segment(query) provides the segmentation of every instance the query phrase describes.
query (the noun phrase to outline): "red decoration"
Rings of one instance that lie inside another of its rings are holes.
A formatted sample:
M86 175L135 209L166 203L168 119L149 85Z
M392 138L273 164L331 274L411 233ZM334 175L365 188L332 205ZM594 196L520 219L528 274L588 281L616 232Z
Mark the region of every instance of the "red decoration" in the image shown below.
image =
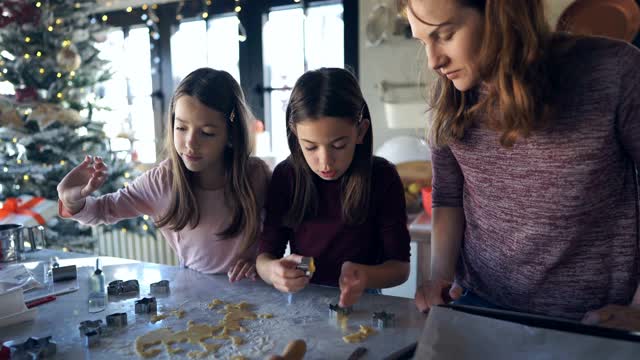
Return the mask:
M22 203L22 200L18 198L7 198L3 205L0 209L0 220L10 215L28 215L34 218L40 225L44 225L46 222L44 218L35 211L29 210L45 200L43 197L35 197L24 203Z
M20 26L28 23L35 24L40 17L40 10L33 5L33 3L22 0L2 0L0 3L0 29L16 21Z
M36 88L32 87L18 88L17 87L13 90L15 90L15 98L17 102L24 102L32 100L37 100L38 96Z

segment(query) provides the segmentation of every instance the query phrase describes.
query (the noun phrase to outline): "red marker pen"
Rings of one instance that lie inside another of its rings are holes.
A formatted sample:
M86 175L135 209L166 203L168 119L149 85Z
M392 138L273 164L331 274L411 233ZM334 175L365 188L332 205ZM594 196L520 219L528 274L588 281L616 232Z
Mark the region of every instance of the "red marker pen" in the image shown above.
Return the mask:
M42 298L30 301L31 302L27 302L24 304L28 307L26 308L31 308L39 305L53 301L57 298L56 297L55 295L49 295L51 296L46 296Z

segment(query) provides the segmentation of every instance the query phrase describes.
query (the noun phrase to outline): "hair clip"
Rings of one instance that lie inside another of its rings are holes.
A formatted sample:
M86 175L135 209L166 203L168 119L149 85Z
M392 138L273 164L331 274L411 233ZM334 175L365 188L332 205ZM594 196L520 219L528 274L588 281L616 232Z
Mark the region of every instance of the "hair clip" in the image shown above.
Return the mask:
M367 107L366 102L363 102L362 108L361 109L358 115L357 123L360 124L363 120L364 112L366 105Z
M232 123L234 122L236 114L235 113L235 108L230 114L229 118Z

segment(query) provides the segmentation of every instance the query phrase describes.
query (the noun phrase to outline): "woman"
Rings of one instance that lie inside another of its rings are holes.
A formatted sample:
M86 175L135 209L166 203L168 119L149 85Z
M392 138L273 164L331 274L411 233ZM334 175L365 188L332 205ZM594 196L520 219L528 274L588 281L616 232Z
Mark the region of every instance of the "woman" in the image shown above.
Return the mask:
M440 75L431 98L434 115L429 137L433 153L433 209L432 260L430 278L416 291L416 305L423 311L443 302L442 290L461 303L557 316L610 326L640 328L640 266L637 167L640 156L640 51L628 44L604 38L581 37L552 33L545 21L542 0L513 1L509 0L404 0L401 5L405 6L414 37L424 44L429 67Z

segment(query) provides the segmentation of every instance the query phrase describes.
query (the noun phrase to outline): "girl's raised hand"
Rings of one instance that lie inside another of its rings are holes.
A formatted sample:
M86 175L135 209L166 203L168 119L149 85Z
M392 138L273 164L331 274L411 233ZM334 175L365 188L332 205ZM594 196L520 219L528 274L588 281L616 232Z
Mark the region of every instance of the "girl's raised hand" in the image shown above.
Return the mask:
M251 260L247 259L238 259L228 272L229 281L232 283L243 279L248 278L254 281L256 280L256 273L255 262Z
M275 288L283 292L293 293L303 289L309 283L309 279L302 270L296 269L296 266L302 261L302 255L292 254L281 259L274 260L271 262L269 267L270 281Z
M61 181L57 187L58 195L64 206L70 213L75 214L84 208L86 197L103 185L107 178L108 174L108 169L101 157L97 157L93 158L87 155L83 162L70 171Z

